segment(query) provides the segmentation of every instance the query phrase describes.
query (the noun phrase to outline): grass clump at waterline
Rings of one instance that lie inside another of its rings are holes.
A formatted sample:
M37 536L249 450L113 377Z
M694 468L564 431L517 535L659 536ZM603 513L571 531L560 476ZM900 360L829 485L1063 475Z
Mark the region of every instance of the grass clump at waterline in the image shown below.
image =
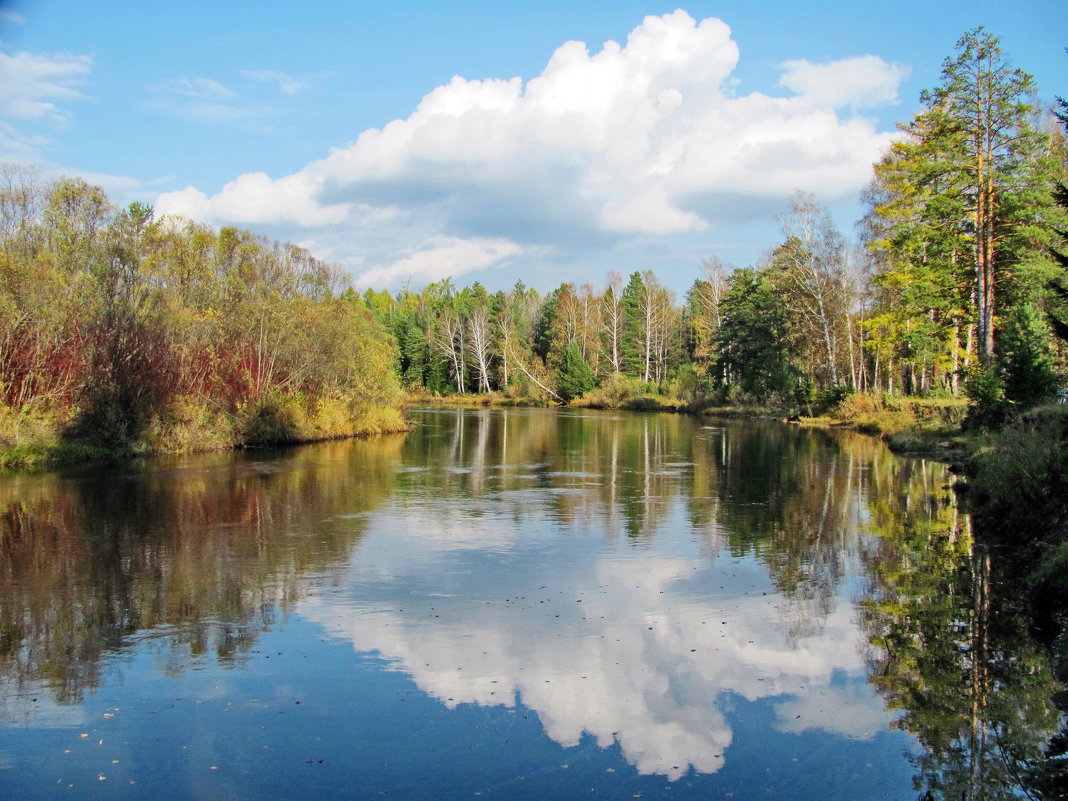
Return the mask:
M411 426L399 408L385 407L330 397L308 398L298 393L290 395L272 394L259 402L242 404L234 411L224 411L202 401L178 398L162 413L153 414L141 428L119 430L103 421L78 417L67 419L22 413L0 406L0 469L34 469L84 462L115 461L137 456L168 453L185 453L284 444L293 444L409 431Z
M421 389L411 389L405 392L401 405L406 408L416 406L470 407L538 407L555 405L544 399L513 393L494 391L479 393L436 393Z
M0 469L20 467L36 467L46 464L59 445L58 430L54 419L29 413L19 413L0 405Z
M692 401L683 398L671 381L660 384L646 382L617 373L606 378L596 387L576 397L568 398L546 384L539 386L528 380L519 379L501 391L440 394L418 389L407 389L402 405L406 407L425 405L457 407L563 407L612 410L682 412L693 411Z
M969 409L968 399L961 397L907 397L884 394L854 393L847 396L835 407L828 412L828 419L835 425L843 425L884 439L893 450L900 452L958 452L964 448L965 438L962 431Z
M658 384L646 382L617 373L605 379L600 385L581 395L570 400L568 405L579 408L622 410L650 412L663 411L670 412L689 411L688 401L682 398L678 387L669 381Z

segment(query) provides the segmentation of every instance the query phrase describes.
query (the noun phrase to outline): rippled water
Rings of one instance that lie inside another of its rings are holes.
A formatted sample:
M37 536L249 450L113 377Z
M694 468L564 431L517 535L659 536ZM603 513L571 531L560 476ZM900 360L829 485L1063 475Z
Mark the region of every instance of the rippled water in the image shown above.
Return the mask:
M512 410L429 410L412 412L420 426L407 436L161 461L111 472L0 478L0 798L576 798L915 799L914 778L957 769L949 756L931 761L932 728L909 722L924 708L913 691L964 666L918 668L937 638L914 634L929 624L959 663L960 642L975 633L973 588L946 584L972 575L967 519L955 510L942 465L896 458L872 439L772 424L703 422L680 416ZM969 698L944 701L969 720L945 723L947 744L977 728ZM1048 700L1048 669L1026 650L1031 696ZM1035 738L1050 727L1045 701L1036 700ZM973 738L963 770L983 757ZM986 687L961 672L960 686Z

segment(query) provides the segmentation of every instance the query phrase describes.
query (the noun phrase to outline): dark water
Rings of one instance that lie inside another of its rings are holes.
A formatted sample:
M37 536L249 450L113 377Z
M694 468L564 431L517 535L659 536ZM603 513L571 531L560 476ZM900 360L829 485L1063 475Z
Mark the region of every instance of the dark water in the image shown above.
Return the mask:
M420 426L408 436L166 461L111 472L0 478L0 798L261 799L322 798L479 799L872 799L1013 797L1015 783L1055 725L1049 667L1009 609L997 603L996 569L972 545L968 518L957 511L942 464L896 458L872 439L770 424L702 422L679 416L511 410L414 411Z

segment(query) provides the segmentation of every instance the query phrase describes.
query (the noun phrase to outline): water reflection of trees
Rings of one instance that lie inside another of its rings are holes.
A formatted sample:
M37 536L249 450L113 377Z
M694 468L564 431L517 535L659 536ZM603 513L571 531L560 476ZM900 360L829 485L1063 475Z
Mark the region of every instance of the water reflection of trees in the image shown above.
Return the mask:
M917 462L904 469L874 469L871 526L881 537L863 556L871 582L861 604L861 619L870 643L871 680L890 708L900 710L899 726L912 732L923 747L916 761L916 785L923 799L1006 799L1019 797L1028 784L1028 775L1058 721L1050 700L1055 688L1046 653L1029 635L1027 623L1012 603L1012 593L999 586L997 564L973 542L969 518L959 512L947 488L942 467Z
M64 478L55 475L4 479L0 484L0 674L7 683L44 682L61 702L75 701L99 682L103 656L139 637L161 636L165 669L178 670L191 659L209 654L223 663L236 660L249 650L261 630L302 591L302 579L310 572L327 571L343 560L362 531L362 519L348 516L374 507L389 492L401 438L387 438L363 442L329 444L275 454L211 455L146 472L117 472L98 477Z
M830 612L855 541L873 459L897 463L881 444L868 437L750 422L707 425L686 416L548 412L544 410L459 410L430 412L434 425L424 425L411 434L406 446L407 460L431 469L406 475L401 480L414 493L470 500L470 514L483 514L486 503L512 494L517 499L512 515L531 513L530 501L546 506L541 511L564 526L600 527L607 538L627 537L637 545L656 536L668 526L687 525L706 540L711 558L725 548L734 556L752 554L767 564L774 585L787 599L781 610L788 635L796 639L816 633ZM526 493L533 488L551 492Z
M374 509L393 492L399 505L438 498L434 514L500 515L502 525L537 514L565 530L588 530L641 547L684 526L712 559L719 553L758 557L784 599L779 611L793 643L822 631L852 562L863 563L870 577L860 606L873 684L924 748L917 760L919 790L932 798L1010 798L1057 722L1048 700L1054 688L1047 661L999 590L998 566L973 547L969 523L952 501L943 465L898 460L873 439L773 425L707 424L682 416L573 413L541 410L428 412L427 423L403 438L317 446L273 455L209 456L146 472L113 473L101 478L32 477L0 481L0 681L46 681L61 701L75 700L99 682L104 656L137 638L156 637L164 669L180 670L198 655L233 663L248 653L260 631L301 594L309 578L339 569L364 531L360 512ZM855 536L865 522L879 537Z
M666 521L673 503L683 492L682 480L693 466L676 464L680 447L694 427L690 419L675 415L631 415L557 412L537 409L525 410L458 410L434 413L434 425L420 426L409 437L406 451L410 462L430 468L428 472L407 474L403 482L430 497L466 497L476 502L510 493L521 502L529 489L550 490L540 496L552 518L565 525L604 524L608 536L627 536L638 542L653 535Z
M720 447L713 450L721 497L730 498L729 515L720 522L728 532L728 545L734 553L754 553L766 563L774 586L788 600L782 611L788 633L796 640L817 632L831 610L845 571L845 562L854 551L860 510L867 488L868 467L886 449L869 438L816 430L796 430L778 424L724 428Z
M923 747L916 759L918 791L923 798L990 799L1016 797L1058 721L1049 699L1055 688L1045 652L1028 637L1026 623L999 592L997 566L973 547L969 520L954 503L944 465L920 460L901 461L871 438L748 423L704 426L687 418L660 416L459 413L452 420L446 452L436 451L431 426L408 444L440 457L442 466L464 466L443 479L437 472L408 480L427 484L427 490L481 498L505 488L520 491L530 481L558 492L546 495L553 519L572 525L601 521L607 536L627 535L637 544L656 536L682 508L690 528L705 535L710 557L725 549L734 556L755 555L766 564L773 584L786 600L780 609L788 635L796 641L819 632L832 609L850 559L863 564L871 578L861 601L860 618L868 636L872 681L890 708L901 711L898 726L913 733ZM855 532L867 524L879 537L857 538ZM510 473L494 469L502 465L527 465Z

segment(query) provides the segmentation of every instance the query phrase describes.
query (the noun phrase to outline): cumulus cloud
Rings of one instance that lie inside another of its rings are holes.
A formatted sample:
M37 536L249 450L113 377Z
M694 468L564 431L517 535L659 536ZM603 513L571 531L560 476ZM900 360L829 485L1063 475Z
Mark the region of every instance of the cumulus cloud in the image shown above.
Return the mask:
M908 66L893 62L888 63L873 54L821 64L814 64L805 60L794 60L785 62L780 85L809 98L815 103L832 106L848 105L858 108L893 104L899 101L897 91L902 81L909 77L911 70Z
M65 53L45 54L20 52L13 55L0 52L0 115L22 120L44 120L60 125L66 123L69 115L57 106L56 102L84 98L77 88L92 68L91 56Z
M300 173L273 181L265 173L249 173L241 176L225 185L218 193L210 197L190 186L181 191L162 194L157 201L156 207L160 214L179 215L202 220L222 220L244 225L271 224L287 221L305 228L335 224L346 218L349 210L347 205L322 205L316 199L323 180L307 173Z
M838 111L892 102L906 69L871 56L820 65L789 61L782 82L797 94L782 99L755 92L738 96L732 76L740 55L727 24L717 19L694 20L683 11L645 18L622 45L609 40L598 52L575 40L559 46L537 78L470 80L459 76L429 92L410 116L361 133L356 140L274 184L305 182L318 194L295 194L272 209L274 221L299 228L320 225L316 203L325 208L331 225L347 227L349 244L340 261L366 269L359 281L399 279L408 275L440 275L465 266L456 260L459 239L483 269L507 258L600 237L612 241L709 231L719 225L744 223L801 187L826 200L852 196L867 179L872 165L891 138L867 119ZM240 221L223 212L259 204L257 198L236 199L235 192L272 193L267 182L237 179L215 197L197 196L196 208L211 222ZM397 245L392 249L361 244L384 232L365 223L372 208L397 209L388 229ZM400 250L414 242L425 243L415 252ZM339 220L334 213L347 207L351 216Z

